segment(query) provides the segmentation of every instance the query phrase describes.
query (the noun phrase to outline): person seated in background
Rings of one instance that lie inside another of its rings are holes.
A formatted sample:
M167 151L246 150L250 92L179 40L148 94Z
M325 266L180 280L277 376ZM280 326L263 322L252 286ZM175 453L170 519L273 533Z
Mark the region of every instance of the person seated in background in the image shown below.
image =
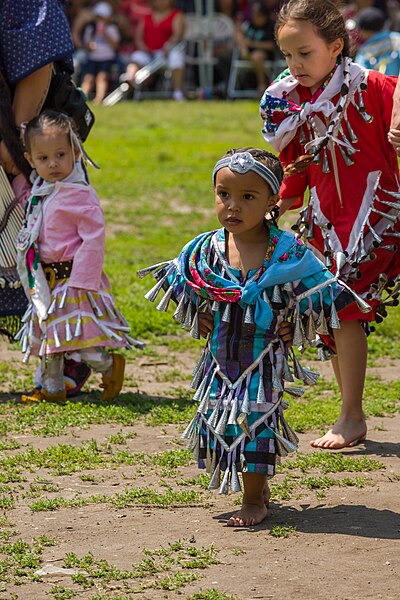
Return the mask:
M84 34L87 28L91 26L93 28L96 18L93 10L96 3L89 0L69 0L67 14L70 24L72 37L75 49L73 58L74 64L74 79L77 85L81 84L85 69L88 57L88 51L84 39ZM109 0L108 4L112 7L112 16L109 23L116 25L119 31L120 41L118 47L118 51L115 62L118 72L116 75L117 80L119 75L124 70L126 63L124 56L130 56L133 50L132 42L133 38L133 29L129 15L127 13L127 3L131 0ZM138 0L143 2L146 0Z
M138 26L134 40L137 50L132 53L126 72L120 79L127 82L134 88L136 74L142 68L150 64L154 59L165 57L166 66L171 70L174 101L184 101L183 85L185 58L184 49L178 44L184 40L185 28L185 21L183 11L174 8L173 0L148 0L152 12L142 18Z
M88 52L88 59L84 69L85 71L81 87L85 94L89 95L95 86L95 96L93 102L97 104L101 103L107 92L112 69L117 57L117 51L120 40L120 33L117 26L110 22L114 11L108 2L99 2L93 8L93 14L96 20L88 24L83 33L83 42Z
M140 22L145 16L150 14L151 10L147 0L114 0L116 15L119 21L123 21L129 25L129 36L123 34L123 42L119 52L124 62L124 69L128 62L133 51L137 49L134 42L136 32Z
M274 24L270 17L269 11L262 1L256 0L251 4L251 14L249 19L244 21L237 26L235 34L236 44L240 52L241 58L250 60L257 79L257 90L261 95L266 88L267 80L264 68L264 64L267 59L273 60L276 45L274 39Z
M355 19L361 33L362 37L365 41L360 47L355 57L355 62L368 69L376 70L387 75L398 76L400 68L400 33L387 30L385 27L387 19L384 12L377 8L372 7L361 10L358 14Z

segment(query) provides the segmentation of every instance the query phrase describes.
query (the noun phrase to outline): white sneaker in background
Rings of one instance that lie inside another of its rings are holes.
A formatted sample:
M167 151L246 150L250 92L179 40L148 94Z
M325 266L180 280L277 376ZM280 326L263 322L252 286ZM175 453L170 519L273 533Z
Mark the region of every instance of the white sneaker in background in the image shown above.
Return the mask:
M185 98L182 91L180 90L175 90L173 93L173 97L174 101L176 101L180 102L185 100Z

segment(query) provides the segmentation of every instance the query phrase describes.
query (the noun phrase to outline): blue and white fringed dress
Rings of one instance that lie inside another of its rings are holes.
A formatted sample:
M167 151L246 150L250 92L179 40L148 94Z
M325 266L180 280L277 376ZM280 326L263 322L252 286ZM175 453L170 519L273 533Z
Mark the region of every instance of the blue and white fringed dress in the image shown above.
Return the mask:
M336 312L353 301L352 293L344 288L301 241L272 225L270 229L270 241L264 264L260 269L252 271L243 279L240 271L230 266L225 256L225 229L201 235L189 242L175 260L140 271L141 277L153 271L157 283L145 296L153 302L161 289L166 292L156 308L166 311L171 298L178 303L173 317L190 331L193 337L199 338L199 313L208 312L214 316L214 326L200 359L193 372L194 399L199 403L196 415L183 434L199 465L211 474L210 489L219 488L221 493L241 490L237 472L252 472L274 476L277 457L297 449L298 439L285 421L282 410L288 406L283 399L284 392L297 397L305 391L301 388L287 385L299 379L305 384L314 384L318 374L301 366L292 351L288 351L279 336L278 328L283 319L294 323L294 345L305 347L315 341L317 330L327 335L331 329L340 327ZM226 472L220 482L221 471Z

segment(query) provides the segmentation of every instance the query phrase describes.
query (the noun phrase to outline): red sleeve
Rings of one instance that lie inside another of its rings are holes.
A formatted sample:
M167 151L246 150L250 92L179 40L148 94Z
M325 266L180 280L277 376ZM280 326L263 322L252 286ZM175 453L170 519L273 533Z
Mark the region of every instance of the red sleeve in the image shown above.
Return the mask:
M375 115L380 112L385 131L389 131L390 127L393 104L393 97L397 82L397 77L387 76L379 72L371 70L368 74L368 83L367 92L365 95L365 101L366 109L370 114Z
M307 169L305 171L284 177L280 190L280 197L283 199L296 198L296 202L291 206L291 210L299 208L302 206L304 199L304 195L308 186ZM296 136L281 152L279 156L283 167L284 168L295 160L295 159L304 154L302 147Z

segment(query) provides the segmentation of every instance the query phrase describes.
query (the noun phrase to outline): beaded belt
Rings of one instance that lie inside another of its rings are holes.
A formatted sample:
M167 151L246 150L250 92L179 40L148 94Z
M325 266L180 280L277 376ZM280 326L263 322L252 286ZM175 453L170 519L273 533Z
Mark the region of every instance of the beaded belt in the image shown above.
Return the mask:
M51 289L54 287L55 282L62 279L69 278L71 273L73 262L72 260L68 261L57 262L47 263L43 263L42 266L47 280Z

